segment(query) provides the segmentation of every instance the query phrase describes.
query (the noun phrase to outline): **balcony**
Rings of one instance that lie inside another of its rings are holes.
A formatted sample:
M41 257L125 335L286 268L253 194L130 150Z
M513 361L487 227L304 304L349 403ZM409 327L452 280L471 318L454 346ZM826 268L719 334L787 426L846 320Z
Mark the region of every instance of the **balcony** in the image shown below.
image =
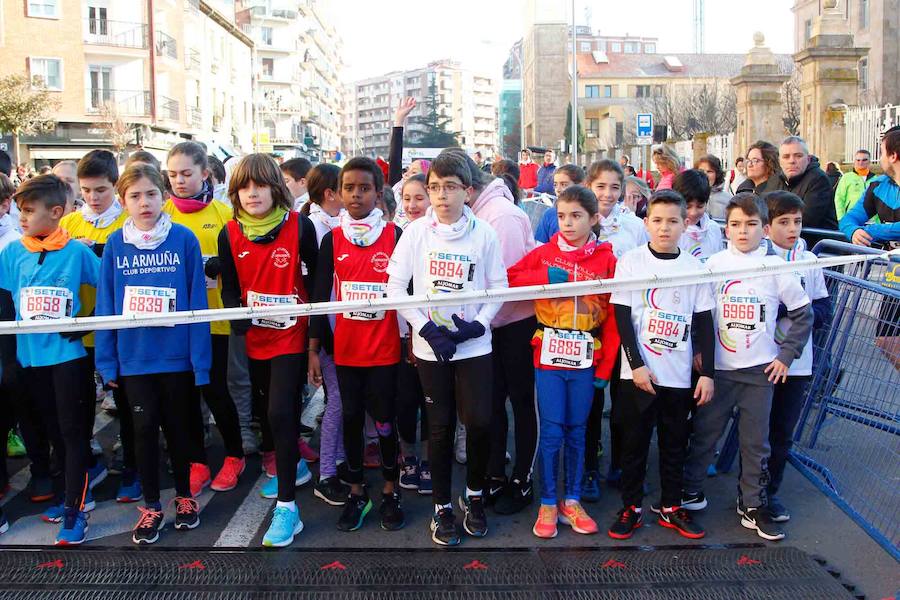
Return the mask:
M199 73L201 69L201 56L199 51L192 48L185 53L185 67L187 71L194 73Z
M291 21L296 19L298 15L297 11L281 9L270 9L265 6L257 6L249 8L250 14L252 18L261 19L272 20Z
M180 121L180 107L178 101L164 96L159 96L159 107L158 116L163 119L176 122Z
M155 47L157 56L162 57L164 56L172 59L177 60L178 56L177 47L177 40L171 36L161 31L157 31L156 36Z
M122 117L150 117L151 107L150 92L146 90L128 90L90 88L86 89L86 114L104 115Z
M83 20L85 26L83 40L86 44L118 47L124 48L147 49L149 41L148 36L148 25L143 23L118 21L94 18L88 18Z
M188 121L191 127L195 129L202 129L202 113L200 107L187 107L187 113Z

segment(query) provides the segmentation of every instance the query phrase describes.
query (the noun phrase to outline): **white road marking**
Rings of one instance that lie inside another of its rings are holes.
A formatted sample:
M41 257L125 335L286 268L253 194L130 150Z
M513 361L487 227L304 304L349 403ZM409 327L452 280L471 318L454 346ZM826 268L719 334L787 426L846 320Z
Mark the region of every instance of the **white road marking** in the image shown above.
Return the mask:
M261 488L270 479L262 472L251 490L247 494L240 506L236 509L231 518L214 544L214 547L247 547L263 524L275 501L260 497Z

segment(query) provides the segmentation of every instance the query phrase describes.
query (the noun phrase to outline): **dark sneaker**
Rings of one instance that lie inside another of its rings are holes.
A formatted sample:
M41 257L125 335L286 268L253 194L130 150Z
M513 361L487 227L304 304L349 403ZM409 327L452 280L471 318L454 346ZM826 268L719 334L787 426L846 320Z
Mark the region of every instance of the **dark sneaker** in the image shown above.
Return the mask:
M341 516L337 524L337 528L342 531L348 532L360 529L366 516L372 508L373 505L367 494L364 491L362 495L356 495L350 494Z
M533 500L533 483L530 479L524 482L517 479L513 479L505 487L503 492L494 505L494 510L497 514L504 515L508 515L517 513L530 505Z
M493 506L502 495L506 486L508 483L505 477L501 479L491 478L487 479L483 492L483 498L486 506Z
M418 493L421 495L432 495L432 483L431 472L429 462L424 460L420 462L419 471Z
M176 530L188 530L196 528L200 524L199 513L199 505L193 498L185 497L176 497L174 501L176 509L176 514L174 526Z
M41 476L32 476L28 486L30 502L38 503L52 500L55 496L53 488L53 483L51 477Z
M452 508L444 508L432 516L430 527L432 534L432 539L434 543L445 546L454 546L460 544L460 538L456 526L455 516L453 512Z
M628 539L632 537L634 531L642 526L642 513L636 511L634 506L622 508L618 513L615 521L608 530L609 537L620 540Z
M608 486L617 488L621 486L620 485L622 473L621 469L614 468L611 466L608 470L605 480Z
M699 539L705 537L705 531L698 523L694 522L689 512L681 507L675 507L671 508L664 508L659 513L658 524L664 527L676 530L682 536L689 539Z
M395 531L404 527L405 521L400 499L400 494L396 492L389 494L383 494L383 499L379 510L381 517L381 528L388 531Z
M155 543L159 537L159 531L163 528L164 522L164 517L162 511L152 507L137 507L141 515L133 530L133 542L138 545Z
M696 511L704 509L708 506L707 500L702 492L696 493L684 493L681 503L681 508L691 511Z
M769 498L767 506L772 521L778 523L786 522L790 520L790 515L787 509L780 501L777 497L773 496Z
M419 462L416 456L408 456L403 458L400 468L400 475L399 484L402 489L417 490L419 486Z
M464 511L463 524L464 530L470 535L476 537L483 537L487 534L488 526L485 512L484 501L481 496L472 496L467 498L462 495L459 499L460 508Z
M599 485L600 477L599 472L594 470L584 472L582 483L581 502L594 503L600 501L600 489Z
M775 541L783 539L785 535L781 527L771 519L768 510L764 507L758 508L746 508L741 518L741 525L748 529L756 530L757 534L762 538L771 541Z
M334 476L319 481L314 488L314 495L330 505L335 506L342 506L346 504L350 491L349 486L341 482L339 478Z

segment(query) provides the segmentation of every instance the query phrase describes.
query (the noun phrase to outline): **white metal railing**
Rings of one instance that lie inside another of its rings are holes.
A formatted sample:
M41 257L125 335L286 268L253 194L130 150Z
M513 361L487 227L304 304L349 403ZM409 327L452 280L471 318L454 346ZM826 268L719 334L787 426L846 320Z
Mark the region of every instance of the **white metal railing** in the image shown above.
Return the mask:
M875 106L867 106L849 107L846 114L845 141L845 162L852 163L856 151L860 149L870 150L873 162L877 162L880 157L881 149L881 135L889 128L900 124L900 106L887 104L883 107Z

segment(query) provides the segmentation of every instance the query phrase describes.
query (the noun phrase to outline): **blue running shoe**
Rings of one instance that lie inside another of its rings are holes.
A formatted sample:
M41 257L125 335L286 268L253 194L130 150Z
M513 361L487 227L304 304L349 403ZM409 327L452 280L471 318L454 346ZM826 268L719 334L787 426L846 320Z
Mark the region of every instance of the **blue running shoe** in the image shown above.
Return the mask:
M125 469L122 474L121 483L117 492L116 501L120 503L127 503L136 502L142 499L143 495L140 480L135 471L131 469Z
M274 510L270 526L264 536L263 541L263 546L270 547L284 547L290 545L293 541L295 536L303 530L304 525L300 518L300 511L298 506L293 512L290 508L276 506Z
M592 470L585 472L582 481L582 486L581 499L583 502L594 503L600 501L600 491L599 482L600 476L597 471Z
M91 490L104 481L108 475L108 471L106 467L102 462L98 461L94 467L87 470L88 478L88 486Z
M717 467L716 467L715 463L708 465L707 472L707 476L710 477L714 477L718 475Z
M86 513L73 508L66 508L62 526L59 533L56 538L55 545L63 546L68 545L78 545L84 542L86 538L86 532L88 529Z
M312 475L308 468L306 461L302 459L298 462L295 480L295 487L299 487L307 483L312 479ZM278 477L273 477L265 483L260 492L261 496L268 499L277 499L278 487Z
M51 506L42 513L40 517L42 520L48 523L61 523L65 515L65 507L63 502ZM88 490L85 499L83 510L86 513L92 511L96 508L96 503L93 498L90 490Z

